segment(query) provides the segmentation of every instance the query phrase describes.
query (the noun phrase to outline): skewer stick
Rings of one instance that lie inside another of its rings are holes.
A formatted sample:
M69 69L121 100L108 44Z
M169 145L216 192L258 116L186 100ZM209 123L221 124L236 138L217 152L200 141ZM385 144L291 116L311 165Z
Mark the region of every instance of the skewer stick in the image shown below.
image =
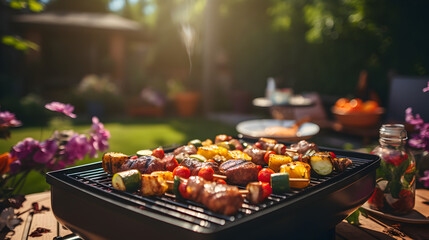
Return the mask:
M290 152L297 153L297 150L295 149L290 149L286 148L286 152Z
M215 179L219 179L226 180L227 178L227 176L218 174L213 174L213 178Z

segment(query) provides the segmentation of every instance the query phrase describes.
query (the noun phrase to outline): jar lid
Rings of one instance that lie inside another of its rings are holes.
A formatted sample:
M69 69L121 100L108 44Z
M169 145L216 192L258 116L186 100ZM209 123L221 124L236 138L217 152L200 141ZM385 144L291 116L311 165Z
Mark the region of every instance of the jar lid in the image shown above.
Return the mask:
M406 140L407 138L407 133L403 124L383 124L379 131L380 135L380 137L388 139L397 139Z

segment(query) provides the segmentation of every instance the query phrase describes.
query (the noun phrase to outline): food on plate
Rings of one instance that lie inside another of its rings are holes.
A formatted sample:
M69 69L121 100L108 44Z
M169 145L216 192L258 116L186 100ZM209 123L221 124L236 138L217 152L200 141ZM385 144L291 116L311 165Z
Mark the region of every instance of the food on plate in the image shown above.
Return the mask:
M258 180L258 173L259 171L257 165L250 161L243 159L237 160L229 160L221 164L219 168L222 173L227 177L226 181L230 184L241 185L245 185L250 182Z
M294 125L290 127L278 126L273 126L265 128L262 135L266 136L275 137L290 137L297 136L297 134L299 127L295 125Z
M380 107L378 103L378 102L372 100L364 101L362 99L358 98L351 99L345 98L341 98L336 101L334 108L336 111L340 111L346 113L373 113L378 111Z

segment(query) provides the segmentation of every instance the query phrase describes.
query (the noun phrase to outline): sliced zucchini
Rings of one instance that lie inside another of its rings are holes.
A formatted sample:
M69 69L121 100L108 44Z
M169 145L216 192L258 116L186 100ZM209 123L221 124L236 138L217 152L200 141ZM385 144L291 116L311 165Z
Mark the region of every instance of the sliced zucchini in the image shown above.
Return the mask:
M200 162L204 162L208 160L203 156L199 154L193 154L188 157L193 158L199 160Z
M173 191L172 189L174 196L175 194L176 198L181 199L182 197L179 190L179 187L182 181L182 179L178 176L174 176Z
M113 177L112 178L112 184L113 188L117 189L117 190L129 192L133 192L137 191L140 187L141 183L141 173L136 169L132 169L126 171L115 173Z
M197 150L199 146L200 148L202 145L202 144L201 140L197 139L194 139L190 141L189 140L188 145L194 145L194 146Z
M139 157L148 155L152 155L152 150L146 149L144 150L140 150L135 153L139 156Z
M286 192L290 190L289 178L289 174L287 173L273 173L275 174L271 174L271 182L270 184L274 193L279 194Z
M319 175L325 176L330 174L333 170L333 165L331 159L328 155L313 155L312 157L311 155L310 162L311 168Z

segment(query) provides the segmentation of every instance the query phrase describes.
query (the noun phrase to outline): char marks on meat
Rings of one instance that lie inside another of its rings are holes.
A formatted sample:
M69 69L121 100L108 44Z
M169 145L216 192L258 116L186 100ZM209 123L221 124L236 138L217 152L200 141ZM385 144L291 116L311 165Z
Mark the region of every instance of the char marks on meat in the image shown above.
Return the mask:
M248 146L243 152L247 154L252 158L252 162L259 165L263 165L266 164L264 160L264 156L267 151L265 150L260 149L254 146Z
M243 198L236 186L233 186L211 182L206 181L200 177L196 176L193 176L188 179L187 184L187 188L190 193L188 198L193 201L198 202L202 204L212 211L225 215L232 215L237 213L243 202Z
M120 171L124 171L132 169L136 169L140 171L140 173L145 174L149 174L155 171L164 171L165 169L165 161L162 161L162 160L151 155L147 155L134 159L129 159L121 166Z
M222 173L227 176L227 181L229 184L233 184L245 186L250 182L258 180L258 169L257 165L250 161L243 159L236 160L229 160L221 164L219 168Z
M190 157L183 159L180 165L183 166L187 167L191 172L191 175L194 176L198 175L198 173L202 167L211 167L214 171L215 174L219 174L222 172L220 172L218 164L214 162L202 162L194 158L188 158Z

